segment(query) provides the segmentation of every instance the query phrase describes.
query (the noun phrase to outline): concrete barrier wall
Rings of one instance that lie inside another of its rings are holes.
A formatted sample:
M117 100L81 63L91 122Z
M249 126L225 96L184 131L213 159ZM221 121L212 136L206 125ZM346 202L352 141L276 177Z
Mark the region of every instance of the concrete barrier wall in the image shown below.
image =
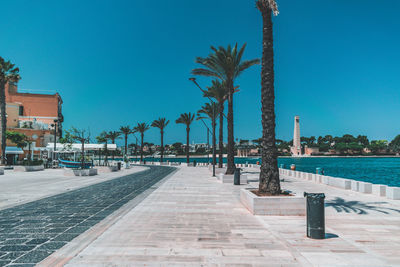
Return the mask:
M288 169L279 169L280 175L311 181L316 183L320 183L331 186L347 190L350 190L362 193L368 194L372 194L377 196L384 197L391 199L400 200L400 187L391 187L386 185L378 184L374 184L366 182L343 178L337 177L333 177L311 173L290 170Z

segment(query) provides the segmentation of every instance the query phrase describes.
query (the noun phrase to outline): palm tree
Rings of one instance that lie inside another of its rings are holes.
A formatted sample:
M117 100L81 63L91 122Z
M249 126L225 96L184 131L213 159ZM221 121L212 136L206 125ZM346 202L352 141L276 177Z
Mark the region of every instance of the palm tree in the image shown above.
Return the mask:
M179 118L176 121L177 124L185 124L186 126L187 142L186 147L186 151L187 163L189 163L189 140L190 126L193 121L195 117L195 114L191 114L189 111L189 113L185 113L181 114Z
M262 86L261 90L262 106L262 125L263 129L262 144L262 162L259 183L259 193L268 193L273 195L277 195L281 193L278 167L277 162L277 153L275 131L274 82L273 41L272 12L276 15L278 14L277 3L273 0L256 0L257 7L261 13L263 20L263 46L262 65L261 76Z
M225 82L228 92L228 115L227 119L228 129L228 146L227 169L226 174L233 174L235 169L234 158L234 142L233 121L234 123L233 114L233 106L234 82L237 77L247 69L252 66L259 63L259 59L257 59L242 61L242 57L246 46L246 44L239 49L237 43L234 47L228 46L226 49L223 47L216 48L212 46L211 48L213 52L207 58L197 57L196 62L204 67L202 68L193 69L192 72L195 75L199 75L219 78L221 81Z
M121 134L123 134L124 135L125 147L124 146L125 150L123 151L125 151L125 155L127 158L128 144L128 136L133 133L133 130L128 126L121 126L120 129Z
M211 120L212 126L212 142L213 150L216 146L216 138L215 134L216 124L216 119L218 116L218 104L214 102L211 103L213 104L207 103L198 111L197 115L197 119L201 119L208 118ZM213 166L215 165L216 161L216 156L213 152Z
M104 130L100 135L96 137L97 142L100 144L104 143L105 160L106 165L108 161L108 156L107 143L108 141L107 134ZM99 164L100 166L101 156L101 148L99 151Z
M165 118L159 118L158 120L154 120L151 125L152 127L156 127L160 129L161 139L161 151L160 162L163 162L164 144L163 142L164 132L165 127L169 124L170 121Z
M19 69L13 64L9 61L5 61L1 56L0 58L0 102L1 124L1 153L2 151L1 164L3 165L5 164L6 156L6 134L7 124L6 109L5 88L6 83L15 83L20 80Z
M121 133L122 132L114 131L110 131L107 133L107 137L110 141L111 140L112 145L113 144L115 144L115 141L118 139L120 139ZM115 155L115 150L113 150L112 156L112 160L114 161Z
M220 82L219 80L214 80L212 81L212 85L211 87L207 87L208 90L204 92L204 96L213 98L218 102L219 122L219 154L218 167L221 168L223 167L223 135L224 107L224 103L226 100L228 96L226 85L224 82Z
M138 123L137 126L135 126L133 130L136 132L139 132L141 136L141 140L140 155L140 160L142 163L143 159L143 150L144 136L144 132L148 130L150 128L148 124L146 123Z

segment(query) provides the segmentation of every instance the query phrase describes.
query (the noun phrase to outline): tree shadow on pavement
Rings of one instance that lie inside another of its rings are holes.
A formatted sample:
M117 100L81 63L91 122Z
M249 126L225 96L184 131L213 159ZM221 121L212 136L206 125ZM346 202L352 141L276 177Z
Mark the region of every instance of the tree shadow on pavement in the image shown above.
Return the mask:
M391 211L400 213L400 210L396 209L379 206L376 205L387 204L387 202L367 202L369 203L358 201L346 201L345 199L338 197L337 196L334 200L326 201L325 203L325 207L333 207L337 212L341 212L363 214L368 214L368 211L374 211L379 212L385 214L389 214L390 212Z

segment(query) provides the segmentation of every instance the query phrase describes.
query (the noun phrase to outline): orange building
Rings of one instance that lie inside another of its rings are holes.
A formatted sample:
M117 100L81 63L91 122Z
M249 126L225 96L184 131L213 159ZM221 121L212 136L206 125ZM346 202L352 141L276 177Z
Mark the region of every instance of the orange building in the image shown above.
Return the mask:
M54 142L54 138L55 128L57 128L57 137L62 137L62 124L63 120L62 109L62 101L61 97L58 93L52 94L45 94L23 93L19 92L16 84L9 83L5 87L7 122L7 130L10 131L20 132L26 135L31 143L32 141L31 149L36 150L33 154L39 154L39 149L46 147L48 143ZM24 156L29 153L25 147L24 152ZM7 142L7 146L16 146L7 141Z

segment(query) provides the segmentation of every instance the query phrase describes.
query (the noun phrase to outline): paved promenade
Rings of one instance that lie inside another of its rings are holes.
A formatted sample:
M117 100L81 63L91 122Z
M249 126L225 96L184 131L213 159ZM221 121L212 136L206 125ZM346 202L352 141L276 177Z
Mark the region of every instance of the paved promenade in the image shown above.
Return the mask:
M0 176L0 210L50 196L74 190L86 186L106 181L125 175L136 173L147 169L147 167L136 166L130 169L125 169L119 172L104 173L94 176L65 176L63 169L46 169L45 171L29 172L15 172L12 170L5 170L5 174Z
M80 188L75 190L38 200L6 209L0 210L0 266L33 266L78 236L120 209L124 205L134 199L163 178L175 170L172 168L150 167L142 172L129 174L115 179Z
M400 266L400 202L383 199L300 180L291 179L285 180L282 187L296 191L323 192L327 195L326 220L328 238L324 240L312 240L305 236L305 217L295 216L253 216L239 203L239 189L245 187L218 183L216 178L212 178L207 168L194 168L182 167L142 202L134 208L127 210L125 215L108 223L103 221L98 228L85 233L42 262L39 266L123 266L359 266ZM252 185L257 185L256 181L257 173L249 172Z

